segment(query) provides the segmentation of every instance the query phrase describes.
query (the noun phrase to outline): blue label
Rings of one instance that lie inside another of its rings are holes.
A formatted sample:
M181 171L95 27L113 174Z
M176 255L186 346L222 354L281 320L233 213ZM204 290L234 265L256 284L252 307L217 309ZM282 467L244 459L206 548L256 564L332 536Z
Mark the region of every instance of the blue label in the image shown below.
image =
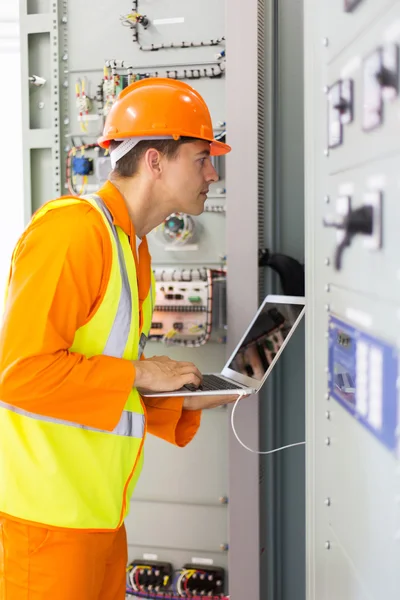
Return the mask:
M399 422L399 410L397 385L399 366L399 356L397 348L365 333L330 315L329 324L329 388L330 396L338 402L388 449L400 458L397 435L396 434Z

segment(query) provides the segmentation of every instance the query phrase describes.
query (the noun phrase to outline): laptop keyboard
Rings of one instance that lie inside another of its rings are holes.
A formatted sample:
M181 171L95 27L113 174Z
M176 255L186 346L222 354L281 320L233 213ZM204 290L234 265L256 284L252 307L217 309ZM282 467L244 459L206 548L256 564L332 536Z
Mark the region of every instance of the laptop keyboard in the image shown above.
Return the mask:
M235 382L229 382L222 378L211 374L207 375L203 375L203 380L202 384L198 387L192 384L185 385L182 389L185 390L185 389L192 392L197 390L204 391L211 391L230 390L243 387Z

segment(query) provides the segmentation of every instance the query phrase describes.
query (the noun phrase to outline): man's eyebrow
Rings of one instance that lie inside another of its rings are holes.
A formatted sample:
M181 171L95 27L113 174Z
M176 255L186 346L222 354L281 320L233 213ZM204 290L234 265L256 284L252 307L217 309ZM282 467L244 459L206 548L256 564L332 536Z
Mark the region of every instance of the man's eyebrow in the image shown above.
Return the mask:
M200 156L202 155L206 156L210 156L210 150L204 150L196 154L196 156Z

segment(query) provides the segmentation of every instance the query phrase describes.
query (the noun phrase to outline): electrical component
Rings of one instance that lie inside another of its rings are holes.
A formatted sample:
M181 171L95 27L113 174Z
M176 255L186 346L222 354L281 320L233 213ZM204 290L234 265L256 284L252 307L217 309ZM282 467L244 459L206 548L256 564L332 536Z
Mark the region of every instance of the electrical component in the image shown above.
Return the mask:
M187 42L183 41L179 44L174 43L160 44L152 44L148 46L142 46L140 42L139 30L138 25L142 25L146 30L150 22L147 16L140 13L138 0L133 0L132 7L132 12L127 15L120 16L121 25L129 27L133 30L133 41L138 44L141 51L146 51L151 52L160 50L175 49L189 48L213 46L218 46L225 42L225 37L218 38L209 41Z
M344 214L333 217L331 216L326 217L323 222L326 227L335 227L338 231L338 243L335 255L335 269L340 271L342 263L342 256L345 249L350 246L353 238L358 234L366 236L366 247L377 249L381 246L382 204L382 197L380 192L368 192L364 198L365 204L355 209L351 209L350 200L347 196L347 211L343 211Z
M96 150L100 148L97 144L89 144L78 147L73 146L68 153L66 161L66 186L72 195L77 196L85 194L88 186L88 176L93 173L93 160L86 157L86 152L89 150ZM82 182L80 190L77 189L77 177L78 175L82 177ZM80 156L76 155L80 152Z
M138 12L133 12L126 15L121 15L120 20L122 25L128 27L132 27L138 24L142 25L145 30L150 25L150 21L146 15L139 14Z
M172 43L167 43L153 44L146 46L139 45L140 50L148 52L152 52L160 50L177 49L186 49L191 48L210 47L222 45L225 41L225 37L221 37L214 40L214 39L206 41L190 42L183 41L180 43L170 42Z
M93 173L93 159L89 158L85 156L74 156L72 162L72 171L74 175L80 175L85 176L89 175Z
M160 226L165 241L173 245L184 245L193 237L195 226L193 218L188 215L181 213L172 213Z
M100 156L96 159L95 164L95 172L97 180L99 184L103 183L107 180L112 169L111 163L111 159L109 155L105 156Z
M363 109L363 127L364 131L369 131L374 129L380 125L383 121L383 100L393 100L398 94L399 81L398 66L398 46L393 43L382 48L380 47L373 52L364 60L363 75L364 88Z
M42 86L46 83L46 79L43 78L35 75L33 75L29 77L29 83L37 87L41 87Z
M144 561L139 559L131 562L128 566L127 571L129 584L132 590L138 592L154 592L156 593L166 591L169 587L173 571L171 564L166 562L152 561Z
M212 270L203 268L186 271L180 271L175 269L171 271L159 270L154 271L156 282L156 304L154 308L153 321L149 336L149 340L159 340L170 345L179 345L195 347L203 345L210 339L212 326L211 320L212 316Z
M343 126L352 122L353 118L353 80L340 80L330 87L328 95L328 141L329 148L333 148L342 144L343 140Z
M351 12L363 1L361 0L344 0L344 8L345 12Z
M86 93L86 82L84 77L82 80L78 80L75 87L76 91L76 103L78 111L81 129L85 134L87 131L88 120L87 118L90 111L92 107L92 103L91 99Z
M203 566L192 564L185 564L176 581L176 591L185 598L190 598L193 596L212 596L223 593L224 589L225 579L224 569L220 567L208 566Z

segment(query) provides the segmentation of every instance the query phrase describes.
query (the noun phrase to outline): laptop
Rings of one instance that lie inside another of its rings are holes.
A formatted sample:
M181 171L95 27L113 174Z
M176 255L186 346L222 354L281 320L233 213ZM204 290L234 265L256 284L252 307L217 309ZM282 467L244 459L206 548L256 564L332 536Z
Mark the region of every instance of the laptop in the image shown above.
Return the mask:
M145 392L140 394L145 397L163 397L205 395L226 395L243 394L248 395L258 392L266 380L291 337L297 328L305 312L305 298L280 295L267 295L225 366L220 373L203 374L203 380L201 386L187 385L175 391L161 392Z

